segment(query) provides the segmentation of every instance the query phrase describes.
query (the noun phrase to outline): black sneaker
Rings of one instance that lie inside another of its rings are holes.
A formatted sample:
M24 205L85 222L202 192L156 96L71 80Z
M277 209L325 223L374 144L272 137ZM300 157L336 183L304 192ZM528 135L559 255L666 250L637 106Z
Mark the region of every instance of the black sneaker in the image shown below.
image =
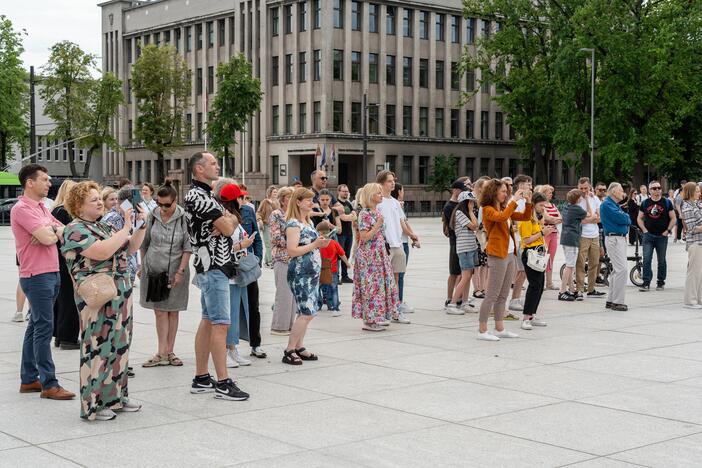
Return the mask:
M611 309L615 311L628 311L628 306L624 304L618 304L614 303L611 305Z
M611 309L613 305L613 303L609 301L607 301L606 304L606 309Z
M575 297L568 292L566 291L567 292L563 292L558 295L558 300L561 301L566 301L570 302L575 301Z
M606 293L595 290L594 290L587 293L587 297L600 297L605 296Z
M660 283L661 284L657 284L656 289L656 291L663 291L665 289L664 284ZM62 344L62 350L63 348L63 342Z
M650 290L650 286L649 284L645 284L640 287L639 286L639 291L644 292L646 292Z
M215 391L216 383L215 379L209 374L205 375L207 376L199 377L196 376L193 380L190 392L193 394L211 393L211 392Z
M218 382L215 387L215 392L214 399L221 399L233 401L243 401L249 399L249 394L240 390L236 385L235 382L230 379L226 379L226 380L222 382Z
M345 277L340 281L343 283L352 284L354 280L349 277Z
M583 295L581 292L577 292L572 296L574 297L576 301L583 301L584 299Z

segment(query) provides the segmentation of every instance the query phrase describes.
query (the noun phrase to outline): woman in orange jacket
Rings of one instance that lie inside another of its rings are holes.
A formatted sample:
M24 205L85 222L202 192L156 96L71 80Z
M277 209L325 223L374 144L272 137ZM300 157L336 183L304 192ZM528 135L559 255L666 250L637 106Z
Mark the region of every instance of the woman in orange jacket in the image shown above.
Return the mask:
M478 340L498 341L502 338L518 338L517 334L505 330L503 320L506 302L515 273L516 267L509 253L510 249L516 254L516 244L512 235L510 223L514 221L527 221L531 219L532 212L531 193L524 194L522 190L518 190L507 204L510 194L506 185L498 179L493 179L485 184L479 201L482 208L482 220L488 236L486 251L488 258L488 281L486 291L486 296L480 307ZM487 329L488 316L493 310L495 318L495 332L489 333ZM515 212L521 199L526 201L524 212Z

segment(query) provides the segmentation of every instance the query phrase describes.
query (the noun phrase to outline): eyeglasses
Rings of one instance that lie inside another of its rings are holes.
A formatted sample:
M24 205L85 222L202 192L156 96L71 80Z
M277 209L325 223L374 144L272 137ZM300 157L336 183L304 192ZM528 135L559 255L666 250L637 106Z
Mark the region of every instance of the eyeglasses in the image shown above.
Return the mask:
M650 187L650 190L661 190L661 187L659 186L657 187Z
M161 207L162 208L168 208L172 207L173 203L175 203L175 201L174 201L170 203L165 203L157 202L157 206Z
M328 180L328 177L324 176L319 178L322 180Z

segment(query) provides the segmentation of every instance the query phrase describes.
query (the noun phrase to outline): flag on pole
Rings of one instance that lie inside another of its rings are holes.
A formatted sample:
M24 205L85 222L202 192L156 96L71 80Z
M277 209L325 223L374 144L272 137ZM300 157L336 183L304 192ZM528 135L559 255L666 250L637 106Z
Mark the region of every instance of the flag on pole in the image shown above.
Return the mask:
M331 160L332 166L336 164L336 155L335 146L333 143L331 146Z
M319 162L321 154L321 150L319 144L318 144L316 149L315 156L315 166L317 166Z
M319 167L321 168L319 169L323 169L326 163L326 145L325 143L322 151L322 155Z

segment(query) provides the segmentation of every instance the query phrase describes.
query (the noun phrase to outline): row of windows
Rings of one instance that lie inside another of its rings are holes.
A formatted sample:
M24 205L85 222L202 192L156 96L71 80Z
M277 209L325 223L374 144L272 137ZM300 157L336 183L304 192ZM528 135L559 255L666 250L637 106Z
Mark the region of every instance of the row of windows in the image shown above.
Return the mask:
M418 156L417 172L415 170L415 156L407 155L400 156L396 155L387 155L386 158L390 170L396 174L400 183L408 185L422 185L427 184L430 172L430 166L431 160L430 156ZM475 158L468 157L462 158L454 155L456 166L463 175L473 176L476 160L479 159L479 174L497 178L509 175L513 176L518 173L518 159L514 158L505 159L501 158ZM430 206L424 206L420 210L424 212L430 211ZM489 164L491 159L494 161L492 173L490 170ZM439 211L444 203L443 201L438 201L437 204ZM564 174L567 174L567 166L564 164L565 169ZM465 166L461 166L462 160ZM431 203L429 201L420 203ZM568 179L565 175L564 180Z
M449 137L454 138L460 138L459 122L461 109L454 109L434 108L434 137L439 138ZM333 101L332 128L334 132L344 132L344 101ZM391 135L396 135L397 105L386 105L386 113L384 127L384 134ZM362 133L362 104L358 102L351 102L351 133ZM368 108L368 134L380 134L379 106L370 104ZM413 122L412 106L402 106L402 135L412 136ZM429 137L429 107L419 107L419 137ZM294 134L293 119L294 108L293 104L285 104L285 109L283 134ZM306 123L307 117L307 103L298 103L298 135L307 133ZM496 140L503 140L504 120L502 112L496 112L494 120L494 131L491 137ZM313 101L313 124L312 133L321 133L321 101ZM465 138L471 139L475 138L474 128L475 118L473 110L466 110L465 130ZM489 111L480 111L480 139L489 139ZM272 124L271 135L279 135L280 117L280 106L274 105L272 109ZM445 134L445 119L450 119L449 134ZM515 139L510 128L510 139Z
M435 13L434 27L436 40L445 42L447 15L449 20L450 35L449 39L453 43L461 43L461 16ZM351 4L351 30L356 31L363 31L363 14L364 2L353 0ZM367 3L368 13L368 32L373 33L378 33L381 19L380 4ZM388 5L385 13L386 34L396 36L398 11L399 7ZM408 8L402 8L402 33L404 37L413 37L414 16L415 10ZM343 29L345 18L345 0L333 0L333 22L334 28ZM431 15L429 11L419 10L419 38L425 40L429 39L431 23ZM302 32L308 30L308 2L303 1L297 4L297 15L298 31ZM283 28L283 34L289 34L293 32L293 4L282 6ZM311 0L313 29L321 29L321 0ZM474 44L477 18L468 18L466 22L465 43ZM271 33L274 37L280 34L280 12L278 7L271 8ZM482 34L487 37L490 33L490 20L482 20Z
M68 144L63 143L58 140L49 140L43 137L37 137L37 144L36 148L37 156L37 161L56 162L69 162L69 153ZM73 160L79 162L84 162L87 151L85 149L79 148L74 145L73 148Z
M333 80L344 81L344 49L333 49ZM393 86L397 84L397 68L395 55L386 55L385 62L385 84ZM379 53L368 53L368 83L375 84L379 82ZM413 63L413 57L403 57L402 66L402 85L408 87L412 87L414 82ZM362 81L362 53L357 51L351 51L351 81ZM429 87L429 59L419 58L418 82L419 86L425 88ZM442 60L435 60L435 89L444 89L445 84L446 62ZM312 73L314 81L320 81L322 76L321 55L321 50L315 48L313 52ZM455 62L450 62L449 74L450 78L450 89L455 90L460 90L460 79L459 64ZM285 84L293 84L294 71L293 54L285 54L284 79ZM302 83L307 80L307 52L298 52L298 82ZM272 56L271 61L271 81L273 87L279 85L280 66L278 56ZM467 71L466 76L466 90L474 90L476 86L474 71ZM490 93L490 84L484 79L481 85L481 92Z

